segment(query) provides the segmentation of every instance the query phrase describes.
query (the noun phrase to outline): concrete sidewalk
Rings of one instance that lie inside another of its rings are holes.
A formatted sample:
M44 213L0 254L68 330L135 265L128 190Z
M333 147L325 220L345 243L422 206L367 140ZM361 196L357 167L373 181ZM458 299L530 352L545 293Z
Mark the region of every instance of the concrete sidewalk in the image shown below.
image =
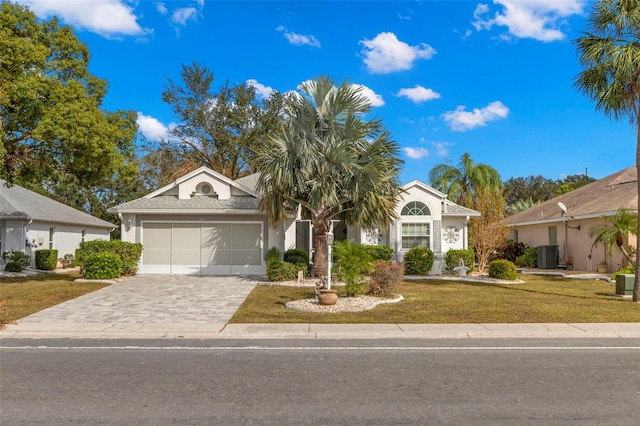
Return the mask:
M572 324L558 323L512 324L363 324L359 325L343 324L280 324L168 323L89 323L55 322L46 323L25 322L17 324L10 324L0 332L0 338L40 338L137 339L142 338L241 339L437 339L530 338L640 338L640 323L576 323Z

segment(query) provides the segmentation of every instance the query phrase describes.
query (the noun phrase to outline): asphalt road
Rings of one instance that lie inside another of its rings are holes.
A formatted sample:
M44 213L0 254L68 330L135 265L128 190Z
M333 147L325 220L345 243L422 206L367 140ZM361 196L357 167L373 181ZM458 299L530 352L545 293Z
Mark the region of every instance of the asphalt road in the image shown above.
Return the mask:
M449 341L419 340L385 341L313 340L227 341L215 340L75 341L58 339L49 341L10 339L0 342L0 423L10 425L170 425L314 425L493 424L521 425L525 424L636 425L640 422L640 339L562 340L462 340Z

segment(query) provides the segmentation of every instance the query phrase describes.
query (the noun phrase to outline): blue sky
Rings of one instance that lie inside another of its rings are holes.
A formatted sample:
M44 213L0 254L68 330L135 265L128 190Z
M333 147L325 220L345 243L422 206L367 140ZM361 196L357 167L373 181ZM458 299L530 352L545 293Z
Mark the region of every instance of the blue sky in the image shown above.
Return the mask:
M474 160L497 168L503 179L540 174L553 180L587 171L591 177L600 178L635 164L635 130L625 121L613 122L594 110L593 105L573 87L573 80L580 70L573 40L579 36L592 3L580 0L406 1L270 1L22 0L42 19L57 15L63 23L70 25L91 51L90 72L109 81L109 90L103 106L109 110L124 109L137 111L140 132L151 139L164 137L176 119L159 96L167 78L178 80L181 66L196 61L212 69L215 75L214 85L251 81L261 96L268 96L269 90L284 92L295 89L303 81L326 73L337 82L346 80L363 86L373 105L372 116L380 118L402 148L404 167L401 177L402 184L417 178L426 182L428 171L439 162L456 164L463 153L469 152Z

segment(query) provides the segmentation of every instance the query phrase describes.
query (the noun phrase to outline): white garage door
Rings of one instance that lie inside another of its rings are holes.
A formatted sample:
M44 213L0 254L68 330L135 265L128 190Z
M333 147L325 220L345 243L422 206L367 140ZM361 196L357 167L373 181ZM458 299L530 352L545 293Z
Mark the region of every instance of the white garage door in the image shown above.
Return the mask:
M248 274L263 274L262 249L262 223L174 223L144 222L142 228L142 239L143 249L141 273L221 275Z

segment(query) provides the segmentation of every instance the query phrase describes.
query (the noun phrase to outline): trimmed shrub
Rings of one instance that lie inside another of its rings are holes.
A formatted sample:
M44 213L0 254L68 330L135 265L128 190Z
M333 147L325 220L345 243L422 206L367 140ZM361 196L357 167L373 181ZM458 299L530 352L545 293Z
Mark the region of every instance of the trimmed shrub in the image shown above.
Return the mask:
M82 268L82 272L85 278L92 279L111 279L121 277L123 270L123 264L121 258L117 254L108 252L99 252L87 256L84 260L84 264Z
M385 261L380 261L375 264L374 269L370 276L370 293L376 296L388 296L397 293L399 286L403 281L404 275L404 268L401 263L391 264Z
M10 272L21 272L23 269L22 265L20 262L12 261L8 261L5 266L5 271Z
M281 250L274 246L269 249L266 254L266 264L269 265L274 262L279 262L282 260L281 255Z
M29 267L31 259L30 256L20 251L14 250L9 251L2 252L2 259L7 263L12 262L16 262L20 264L22 269ZM11 272L16 272L15 270Z
M62 257L64 258L59 259L63 265L64 268L68 268L74 266L74 256L71 254L66 254Z
M368 253L373 262L382 261L386 261L391 262L393 255L393 251L390 247L384 246L367 245L363 245L364 249Z
M35 265L36 269L45 270L52 270L56 269L58 258L58 250L54 249L42 249L35 251Z
M525 249L524 253L516 258L515 263L517 266L524 267L537 268L537 247L530 247Z
M112 240L108 241L102 240L94 240L80 243L80 247L76 251L75 261L76 265L83 267L86 258L92 254L104 252L108 252L118 255L122 262L122 274L127 275L136 275L139 260L142 252L142 244L125 242L120 240Z
M408 275L427 275L433 266L435 258L433 251L427 248L421 247L414 247L407 252L404 256L404 261L405 273Z
M297 277L297 273L298 269L297 266L288 262L276 261L278 262L271 262L267 267L267 276L269 281L271 282L288 281L293 280Z
M297 270L303 270L307 275L309 268L309 255L306 251L299 249L290 249L285 251L283 259L285 263L286 262L296 265Z
M469 272L473 271L475 267L475 255L472 249L449 249L445 256L445 262L447 270L452 270L456 267L460 266L460 259L462 259L465 266L469 268Z
M494 261L490 263L489 270L489 276L493 278L507 280L517 280L517 273L515 265L511 262L505 259L500 259Z

